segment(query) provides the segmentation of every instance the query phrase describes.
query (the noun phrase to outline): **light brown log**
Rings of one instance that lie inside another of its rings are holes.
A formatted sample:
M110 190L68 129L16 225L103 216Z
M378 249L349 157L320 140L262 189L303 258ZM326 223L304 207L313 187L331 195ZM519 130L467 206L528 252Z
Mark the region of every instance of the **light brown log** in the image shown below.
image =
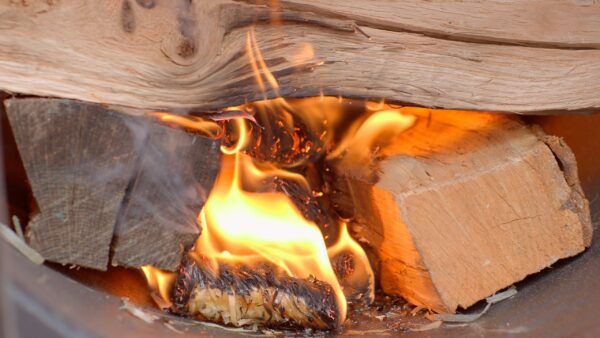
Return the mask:
M218 172L220 161L219 141L164 126L145 118L130 116L92 104L69 100L28 98L6 100L6 109L20 154L39 210L33 216L27 228L27 241L49 261L104 270L107 266L112 242L113 258L111 264L129 266L155 265L166 270L178 269L184 248L192 245L200 232L195 222Z
M262 5L230 0L194 1L154 1L150 6L131 0L91 1L40 1L17 3L3 1L0 6L0 88L16 92L65 97L146 109L214 109L264 98L253 77L246 52L246 40L254 22L257 45L281 87L278 92L269 87L265 96L302 96L324 94L382 98L425 106L525 113L546 113L564 110L587 112L600 108L600 65L598 4L566 1L534 1L525 3L514 1L430 2L426 1L394 2L385 0L369 1L282 1L279 10Z
M385 158L376 173L368 174L361 170L338 169L337 173L343 178L338 185L341 192L335 195L340 209L352 212L356 222L352 228L357 238L379 257L378 268L383 292L400 295L412 302L440 312L454 312L458 307L465 308L531 274L550 266L559 259L575 255L590 245L592 230L588 205L579 185L575 160L570 150L560 139L532 130L516 119L496 114L438 111L433 111L429 117L426 109L413 111L422 114L415 126L403 133L381 152Z
M412 32L445 39L483 43L504 43L528 46L538 46L574 48L600 48L600 37L597 26L600 22L600 6L596 3L583 1L547 0L531 0L527 1L511 0L487 0L450 1L440 0L431 1L421 0L410 0L406 1L384 0L368 1L352 0L341 2L326 0L283 0L276 3L285 9L291 9L322 12L327 11L333 16L344 17L354 20L360 25L383 28L388 30Z

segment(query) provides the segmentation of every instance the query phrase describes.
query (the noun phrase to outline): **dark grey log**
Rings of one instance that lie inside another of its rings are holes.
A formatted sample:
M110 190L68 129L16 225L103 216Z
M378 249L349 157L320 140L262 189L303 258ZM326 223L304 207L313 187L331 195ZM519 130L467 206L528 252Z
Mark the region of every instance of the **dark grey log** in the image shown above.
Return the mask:
M219 141L164 126L145 118L131 116L103 108L99 105L70 100L28 98L5 100L7 112L39 211L32 218L26 233L28 243L50 261L105 270L110 259L111 241L114 249L113 264L130 266L155 265L161 268L175 270L178 266L183 248L192 244L199 231L195 224L195 220L214 181L220 164Z

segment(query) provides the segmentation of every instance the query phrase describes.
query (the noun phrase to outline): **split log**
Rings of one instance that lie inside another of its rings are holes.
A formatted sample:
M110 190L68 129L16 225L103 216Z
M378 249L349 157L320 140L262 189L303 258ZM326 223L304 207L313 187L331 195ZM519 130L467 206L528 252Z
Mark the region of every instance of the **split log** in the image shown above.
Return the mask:
M415 126L403 133L380 153L386 158L375 173L369 174L361 169L335 168L340 178L335 184L340 191L333 196L340 210L354 216L354 236L379 257L377 264L381 286L384 292L403 296L411 302L441 312L454 312L459 307L465 308L503 288L551 265L559 259L575 255L590 245L592 230L588 205L579 184L575 160L568 147L559 139L531 129L515 118L494 114L453 111L429 111L425 109L408 109L413 113L421 115Z
M258 324L274 327L294 327L324 329L334 329L339 323L339 313L334 292L331 286L314 278L304 279L293 278L265 264L250 267L242 264L234 266L220 264L217 272L205 257L187 258L183 262L172 290L173 311L181 315L191 316L219 323L240 326Z
M106 270L115 226L119 220L113 246L115 256L112 263L129 266L155 264L164 269L177 269L182 251L178 246L190 246L197 236L198 228L193 225L205 199L200 190L195 194L191 191L198 188L211 189L218 170L219 142L162 126L148 120L105 109L97 105L68 100L48 99L12 99L5 101L6 109L38 208L27 228L27 241L49 261ZM191 186L174 196L173 188L187 184ZM172 242L162 243L164 238L169 238Z
M123 203L114 236L112 265L135 267L151 265L159 269L173 271L179 266L184 253L193 245L200 233L200 227L196 219L206 200L218 173L221 161L220 142L197 135L151 123L138 159L138 170L130 183L130 189Z
M525 113L554 112L561 110L584 112L600 108L600 38L598 21L600 5L574 1L503 1L433 2L422 0L395 2L384 0L369 1L295 0L276 1L272 8L255 1L216 0L208 1L43 1L5 2L0 4L0 89L31 94L63 97L148 109L215 109L279 95L300 97L319 94L382 98L425 106ZM280 85L278 90L268 87L264 95L254 80L246 52L248 31L255 25L256 44Z
M29 99L12 99L5 101L6 109L15 138L39 211L30 220L26 234L29 244L47 260L67 264L72 264L105 270L109 259L109 249L118 212L135 164L135 147L132 132L124 122L133 118L105 110L98 106L63 100Z

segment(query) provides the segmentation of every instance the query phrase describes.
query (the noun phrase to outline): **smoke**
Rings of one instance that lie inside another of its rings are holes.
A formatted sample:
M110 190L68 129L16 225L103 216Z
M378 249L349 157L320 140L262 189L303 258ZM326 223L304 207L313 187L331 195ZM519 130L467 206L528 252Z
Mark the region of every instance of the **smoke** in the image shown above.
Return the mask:
M159 227L182 233L198 233L197 217L208 196L208 192L216 177L220 163L219 142L162 125L157 121L140 118L127 120L126 124L130 131L136 159L135 164L114 234L119 235L125 233L132 227Z

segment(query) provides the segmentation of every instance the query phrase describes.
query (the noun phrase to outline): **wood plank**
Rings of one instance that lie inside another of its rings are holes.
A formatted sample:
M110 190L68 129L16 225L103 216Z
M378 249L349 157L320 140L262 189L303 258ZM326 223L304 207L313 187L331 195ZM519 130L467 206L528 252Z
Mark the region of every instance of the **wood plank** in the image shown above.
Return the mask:
M197 217L214 183L220 168L220 142L203 136L164 126L151 122L140 156L138 168L123 206L112 246L113 256L111 261L113 265L136 267L151 265L160 269L174 271L179 267L184 251L192 246L200 233Z
M256 23L256 41L268 66L279 81L279 91L268 88L266 96L302 96L324 94L388 99L425 106L525 113L569 113L594 111L600 108L600 98L596 94L600 89L600 51L598 45L597 6L558 1L542 7L540 2L522 3L500 1L434 4L415 2L393 5L383 0L360 5L355 1L316 2L308 7L301 1L286 1L282 10L273 12L267 6L227 0L205 2L157 2L148 8L130 0L55 2L33 1L27 6L0 3L0 88L16 92L72 98L139 108L141 112L148 109L207 110L265 98L254 81L246 52L246 42L252 23ZM279 25L269 25L272 18L281 20Z
M39 211L30 221L26 234L30 245L48 260L65 264L71 264L105 270L109 259L109 249L118 212L136 160L132 131L123 121L134 119L125 115L105 110L99 106L66 100L42 99L10 99L5 101L6 109Z
M352 212L356 222L353 229L357 238L377 254L380 280L384 292L401 295L412 302L440 312L454 312L458 307L465 308L503 288L551 265L561 258L573 256L590 245L592 230L588 205L579 185L574 158L567 146L558 139L532 130L516 119L496 114L481 114L456 111L431 111L413 108L405 110L421 116L416 125L399 136L392 145L381 151L387 157L380 165L376 176L355 173L360 171L337 168L343 178L338 187L343 193L336 194L340 208ZM342 198L349 193L350 199Z

